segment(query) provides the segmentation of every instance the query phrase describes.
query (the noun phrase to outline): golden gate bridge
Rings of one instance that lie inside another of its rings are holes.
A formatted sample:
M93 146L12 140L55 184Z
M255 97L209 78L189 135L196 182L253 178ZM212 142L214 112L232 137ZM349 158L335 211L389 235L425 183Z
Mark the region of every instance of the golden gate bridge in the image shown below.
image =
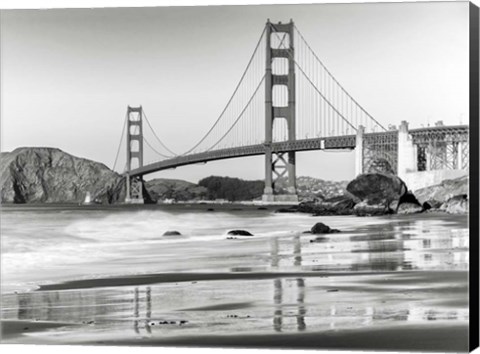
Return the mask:
M408 125L404 120L399 129L387 129L366 110L339 82L316 54L292 20L287 23L273 23L268 20L248 62L232 94L213 124L189 149L181 153L173 152L153 129L143 107L128 107L122 134L126 141L127 151L127 160L124 173L127 180L127 191L126 202L143 203L142 180L144 175L171 168L217 160L259 155L265 155L265 186L263 200L267 202L280 201L288 202L297 201L295 152L314 150L355 150L356 174L375 171L388 171L403 176L408 173L443 169L458 170L468 169L469 153L469 125L453 126L437 126L413 130L408 130ZM287 179L287 190L280 194L275 191L275 182L281 178ZM154 162L144 163L145 149L156 157ZM122 144L121 139L114 165L115 170Z

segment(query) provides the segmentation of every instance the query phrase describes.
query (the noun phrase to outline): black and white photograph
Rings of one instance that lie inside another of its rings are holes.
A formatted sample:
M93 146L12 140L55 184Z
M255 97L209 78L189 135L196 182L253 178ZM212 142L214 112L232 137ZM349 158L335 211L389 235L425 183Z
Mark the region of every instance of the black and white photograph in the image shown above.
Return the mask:
M207 5L73 8L1 8L0 13L0 176L1 344L34 345L189 347L409 352L468 352L478 347L478 272L479 8L469 1Z

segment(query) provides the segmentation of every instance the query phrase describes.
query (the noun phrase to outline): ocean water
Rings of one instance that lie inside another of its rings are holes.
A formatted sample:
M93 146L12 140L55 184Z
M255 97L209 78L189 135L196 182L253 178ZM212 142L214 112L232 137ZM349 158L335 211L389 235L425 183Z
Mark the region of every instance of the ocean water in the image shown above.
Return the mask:
M469 240L467 216L457 216L425 214L413 216L393 216L361 218L349 216L315 217L305 214L275 213L274 208L259 210L255 207L214 207L215 211L207 211L207 206L182 205L178 206L134 206L126 207L66 206L3 206L1 214L1 274L3 294L37 289L41 285L74 280L123 275L158 273L211 272L273 272L278 271L301 272L367 272L413 270L468 270L468 254ZM331 227L341 229L341 233L322 236L314 242L315 236L302 234L317 222L323 222ZM227 232L233 229L245 229L256 235L251 238L227 239ZM166 230L178 230L183 236L162 236Z

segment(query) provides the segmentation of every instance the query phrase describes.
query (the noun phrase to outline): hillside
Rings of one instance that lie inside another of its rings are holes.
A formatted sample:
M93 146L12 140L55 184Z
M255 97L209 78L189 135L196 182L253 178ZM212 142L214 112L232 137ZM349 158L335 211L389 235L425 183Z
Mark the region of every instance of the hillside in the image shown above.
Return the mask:
M297 191L300 200L319 199L327 199L342 195L344 195L348 181L328 181L316 178L310 177L302 176L297 178ZM276 190L281 190L286 189L286 180L282 179L276 183Z
M191 200L200 200L205 198L207 194L207 188L183 180L169 179L158 178L145 182L145 187L152 199L158 202L164 200L184 201Z

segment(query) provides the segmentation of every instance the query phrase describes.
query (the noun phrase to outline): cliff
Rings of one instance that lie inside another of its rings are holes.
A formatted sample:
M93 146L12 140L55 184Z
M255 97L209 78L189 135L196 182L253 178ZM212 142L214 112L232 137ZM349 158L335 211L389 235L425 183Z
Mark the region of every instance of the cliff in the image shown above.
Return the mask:
M87 193L91 194L91 200L101 203L114 203L124 199L125 193L125 184L123 178L103 164L85 159L76 157L55 148L30 148L26 147L17 149L12 152L5 152L0 154L0 179L1 203L80 203L84 201Z

